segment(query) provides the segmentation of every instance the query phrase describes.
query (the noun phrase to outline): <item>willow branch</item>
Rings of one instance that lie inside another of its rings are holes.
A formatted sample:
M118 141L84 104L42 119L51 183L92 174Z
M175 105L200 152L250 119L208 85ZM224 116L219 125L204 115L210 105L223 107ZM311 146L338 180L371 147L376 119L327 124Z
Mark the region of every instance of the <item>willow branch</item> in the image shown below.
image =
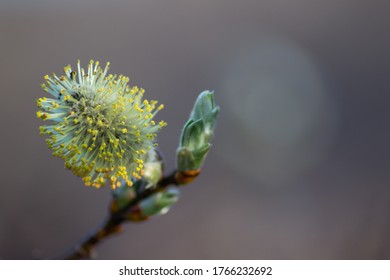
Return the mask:
M125 214L142 201L157 193L165 190L170 185L178 185L184 183L183 178L194 177L192 175L181 172L175 170L168 175L163 177L154 188L145 189L140 193L130 202L126 206L115 212L110 214L102 225L92 232L87 235L76 247L56 259L90 259L94 248L104 240L113 235L120 232L122 224L125 220Z

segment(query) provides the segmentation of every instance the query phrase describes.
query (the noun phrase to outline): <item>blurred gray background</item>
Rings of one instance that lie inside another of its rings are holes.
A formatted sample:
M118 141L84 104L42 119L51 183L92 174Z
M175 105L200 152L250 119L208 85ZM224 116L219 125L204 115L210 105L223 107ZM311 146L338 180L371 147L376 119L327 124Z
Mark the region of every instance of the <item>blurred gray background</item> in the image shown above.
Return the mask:
M59 73L66 64L75 64L78 58L86 65L90 59L111 62L111 73L130 75L131 83L145 88L147 98L158 100L166 106L157 119L164 119L169 124L159 135L159 143L166 157L168 171L175 165L174 155L181 129L198 94L205 89L214 89L221 110L213 147L199 179L184 188L180 200L168 214L143 223L126 225L124 233L103 243L98 249L98 259L387 259L390 254L390 1L333 0L207 1L131 1L75 0L61 1L39 0L35 1L1 0L0 5L0 76L1 91L0 114L2 130L0 141L0 165L2 184L0 188L0 259L48 258L69 248L105 218L110 194L109 187L98 190L84 186L81 180L64 169L62 160L53 157L38 129L42 122L35 117L35 99L46 95L40 88L44 74Z

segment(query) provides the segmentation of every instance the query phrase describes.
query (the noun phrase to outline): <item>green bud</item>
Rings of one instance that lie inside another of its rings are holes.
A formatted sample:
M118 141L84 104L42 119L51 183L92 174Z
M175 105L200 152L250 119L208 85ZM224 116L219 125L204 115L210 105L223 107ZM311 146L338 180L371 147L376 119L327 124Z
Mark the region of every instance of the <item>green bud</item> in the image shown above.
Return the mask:
M162 159L160 155L155 149L151 149L148 153L146 161L144 165L144 173L143 177L147 182L146 188L156 185L161 178L163 174L163 164L164 166Z
M166 214L169 210L172 205L178 201L180 193L179 188L172 187L162 192L159 192L144 200L139 204L139 209L143 216L148 217L155 215L159 215Z
M197 170L201 168L211 146L210 142L213 136L217 116L220 110L218 106L216 106L214 99L214 93L211 91L203 91L198 97L188 120L184 127L181 135L180 144L177 151L177 160L178 170L181 171Z
M136 196L136 190L144 183L140 180L136 180L138 181L135 181L132 187L128 187L125 181L122 181L121 186L112 191L112 199L110 209L111 207L111 212L116 212L120 210L133 200Z

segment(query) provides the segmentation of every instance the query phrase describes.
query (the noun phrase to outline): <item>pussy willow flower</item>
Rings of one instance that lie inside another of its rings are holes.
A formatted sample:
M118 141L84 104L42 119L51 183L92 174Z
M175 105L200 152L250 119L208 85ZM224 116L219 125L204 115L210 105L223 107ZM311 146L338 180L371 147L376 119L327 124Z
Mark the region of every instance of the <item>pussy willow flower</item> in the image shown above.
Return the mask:
M40 119L53 121L50 125L40 126L40 132L49 136L46 140L48 147L53 150L53 155L65 159L65 166L72 171L75 175L80 176L87 186L102 187L108 180L112 188L119 187L124 180L130 187L133 179L140 179L143 175L144 163L148 150L153 148L157 130L167 125L163 120L157 124L153 119L157 112L162 109L163 105L157 106L157 101L150 101L143 99L144 89L128 86L129 78L122 75L107 74L109 62L103 70L97 62L91 61L86 71L77 62L77 70L73 70L69 64L64 69L64 75L59 77L54 74L45 76L46 83L41 85L45 91L51 94L51 98L42 97L37 100L37 104L40 109L36 114Z

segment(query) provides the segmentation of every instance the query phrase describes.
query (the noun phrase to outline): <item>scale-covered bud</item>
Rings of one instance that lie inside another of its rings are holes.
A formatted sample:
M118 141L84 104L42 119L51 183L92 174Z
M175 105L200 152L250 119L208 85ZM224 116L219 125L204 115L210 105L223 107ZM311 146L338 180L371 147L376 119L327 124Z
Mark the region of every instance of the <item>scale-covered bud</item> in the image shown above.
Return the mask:
M217 116L220 110L218 106L216 106L214 99L214 93L211 91L203 91L198 97L189 118L182 131L180 142L177 152L177 163L178 171L181 172L195 171L201 168L211 146L210 142L213 136Z

